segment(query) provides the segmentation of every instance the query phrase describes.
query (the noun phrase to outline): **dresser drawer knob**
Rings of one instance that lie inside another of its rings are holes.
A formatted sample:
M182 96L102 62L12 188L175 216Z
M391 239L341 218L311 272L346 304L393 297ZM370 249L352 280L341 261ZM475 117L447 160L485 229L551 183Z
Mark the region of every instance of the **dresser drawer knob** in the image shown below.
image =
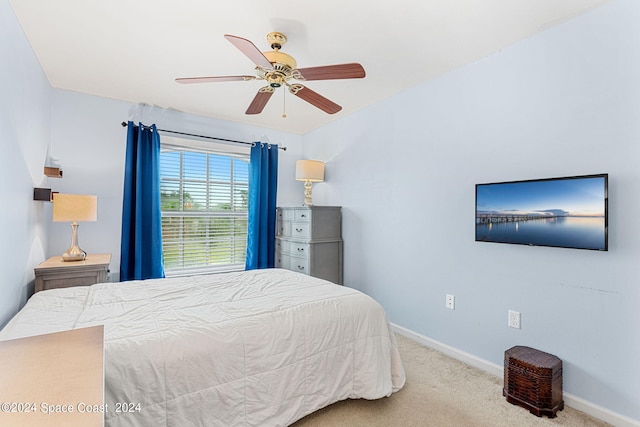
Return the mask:
M306 214L301 214L301 218L306 218Z
M301 228L296 228L296 232L301 232L304 230Z
M304 248L297 248L297 251L300 252L304 252Z
M299 265L297 266L299 270L304 271L304 266L301 266Z

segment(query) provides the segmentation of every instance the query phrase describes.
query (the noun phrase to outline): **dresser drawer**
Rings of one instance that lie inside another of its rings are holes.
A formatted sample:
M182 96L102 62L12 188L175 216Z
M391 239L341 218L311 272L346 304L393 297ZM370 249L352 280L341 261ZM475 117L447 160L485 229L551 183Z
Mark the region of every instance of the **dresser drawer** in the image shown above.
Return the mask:
M287 254L276 254L275 267L280 268L298 272L309 275L310 273L310 268L309 259L307 258L291 256Z
M310 221L311 217L312 214L310 210L304 209L298 209L293 211L293 220L296 221L306 221L306 222Z
M291 237L298 239L307 239L311 237L311 228L310 223L306 222L293 222L291 225Z
M301 239L309 239L311 236L311 224L308 222L297 222L283 221L278 227L277 232L277 236L288 238Z
M306 257L309 255L310 251L310 245L306 243L304 243L290 242L287 249L288 249L288 253L292 255L293 256L297 256Z
M294 218L294 214L293 210L289 209L284 209L278 208L276 218L276 235L278 236L291 237L291 223Z
M289 246L290 248L290 243L288 240L284 240L279 238L276 238L276 247L275 245L276 254L288 254L290 251Z
M301 257L291 256L289 259L289 270L309 275L310 273L309 258L305 257Z
M280 238L276 238L276 245L275 243L276 254L283 254L287 255L304 257L309 255L310 251L310 244L303 242L299 242L287 239Z
M38 278L38 289L41 290L79 286L87 286L106 281L106 272L102 271L90 271L86 272L79 272L62 275L47 275Z
M289 221L283 221L279 220L277 221L276 230L276 235L279 236L286 237L290 237L291 235L291 222Z

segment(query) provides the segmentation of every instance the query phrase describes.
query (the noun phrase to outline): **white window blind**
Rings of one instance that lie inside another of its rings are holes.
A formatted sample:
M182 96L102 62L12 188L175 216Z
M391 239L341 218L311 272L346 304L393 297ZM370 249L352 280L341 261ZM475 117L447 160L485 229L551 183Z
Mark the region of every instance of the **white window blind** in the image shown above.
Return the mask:
M190 149L188 141L182 140L179 144L162 142L160 161L160 178L163 250L165 272L168 276L201 272L238 270L244 268L246 251L248 200L248 154L207 150L196 144Z

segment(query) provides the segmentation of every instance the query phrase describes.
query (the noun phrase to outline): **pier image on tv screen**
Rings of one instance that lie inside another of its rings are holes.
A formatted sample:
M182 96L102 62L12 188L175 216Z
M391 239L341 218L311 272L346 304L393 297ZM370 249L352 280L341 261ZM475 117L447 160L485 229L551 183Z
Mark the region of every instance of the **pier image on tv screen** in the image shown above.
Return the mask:
M476 241L597 250L604 251L608 250L608 174L600 174L557 178L480 184L476 184Z

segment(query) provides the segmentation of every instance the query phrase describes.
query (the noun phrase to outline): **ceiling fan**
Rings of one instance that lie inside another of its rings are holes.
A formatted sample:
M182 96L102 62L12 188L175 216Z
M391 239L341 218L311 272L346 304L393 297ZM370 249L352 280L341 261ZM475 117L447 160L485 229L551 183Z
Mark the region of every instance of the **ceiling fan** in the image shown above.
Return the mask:
M303 85L292 80L299 80L304 81L361 78L365 77L365 71L359 63L351 63L303 68L297 68L296 59L280 50L287 40L284 34L277 32L267 33L267 39L273 51L261 52L250 40L232 35L224 35L225 38L256 64L255 70L256 76L247 75L229 76L175 78L176 82L185 84L196 83L259 80L264 80L269 84L260 88L245 113L250 114L260 114L277 88L286 85L291 93L329 114L336 114L342 107Z

